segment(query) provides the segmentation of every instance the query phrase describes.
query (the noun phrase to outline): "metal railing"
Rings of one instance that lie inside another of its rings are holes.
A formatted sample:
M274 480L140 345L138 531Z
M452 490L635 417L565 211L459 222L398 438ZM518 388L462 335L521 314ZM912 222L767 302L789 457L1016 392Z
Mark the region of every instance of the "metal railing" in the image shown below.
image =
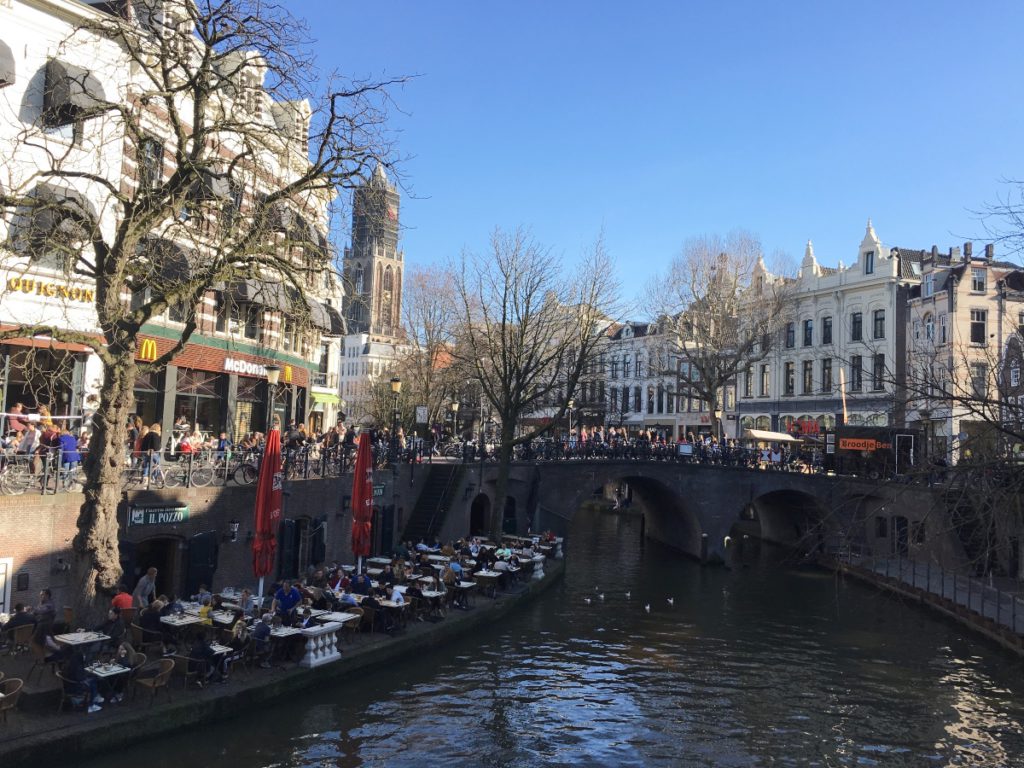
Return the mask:
M335 389L337 385L337 374L324 372L313 372L311 375L311 385L315 387Z
M1004 590L973 577L930 563L924 563L905 557L883 558L848 553L840 559L877 574L950 601L957 605L992 621L1016 634L1024 635L1024 599L1019 592Z

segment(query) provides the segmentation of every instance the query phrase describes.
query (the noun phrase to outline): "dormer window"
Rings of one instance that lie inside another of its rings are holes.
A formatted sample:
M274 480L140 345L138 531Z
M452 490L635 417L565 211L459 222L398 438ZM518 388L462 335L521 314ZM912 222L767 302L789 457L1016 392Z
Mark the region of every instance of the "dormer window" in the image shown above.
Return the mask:
M986 289L986 270L983 268L972 268L972 279L971 290L974 292L984 293Z
M255 120L262 120L262 90L259 77L255 73L247 72L242 74L241 78L242 90L242 102L245 109Z
M923 287L923 296L926 298L931 297L934 293L934 274L927 274L925 277Z
M874 270L875 251L867 251L864 255L864 270L865 274L873 274Z

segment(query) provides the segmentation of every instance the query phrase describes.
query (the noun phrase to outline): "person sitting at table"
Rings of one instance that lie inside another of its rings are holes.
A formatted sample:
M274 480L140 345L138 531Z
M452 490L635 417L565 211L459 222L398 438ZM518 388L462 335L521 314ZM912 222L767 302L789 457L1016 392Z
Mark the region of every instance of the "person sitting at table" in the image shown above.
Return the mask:
M343 606L357 606L361 603L350 590L346 589L339 597L338 602Z
M106 619L95 628L95 631L109 636L111 640L107 641L110 648L116 647L124 637L126 633L126 628L120 614L120 609L111 607L109 610Z
M120 610L129 609L133 607L133 600L131 594L129 593L126 585L122 583L118 585L117 592L111 601L111 606Z
M503 544L500 548L494 550L494 558L501 559L509 557L511 554L511 550L508 546Z
M469 552L473 559L476 559L480 553L481 548L478 538L474 538L469 545Z
M316 626L316 622L315 622L310 608L306 607L302 611L298 618L298 622L296 626L301 629L305 629Z
M138 626L142 628L143 632L143 643L156 642L165 642L166 638L163 625L161 621L162 612L165 606L161 600L157 599L141 612L137 617Z
M189 653L189 671L197 674L198 678L197 683L201 688L204 683L220 683L228 681L223 667L225 661L222 655L216 653L210 645L203 632L197 632L192 635Z
M451 558L456 555L456 551L453 542L449 541L441 548L440 553L446 557Z
M169 597L162 595L157 599L165 604L161 611L161 616L174 615L179 615L184 613L184 607L177 595L173 594Z
M389 584L394 582L394 570L391 563L384 566L378 578L378 583Z
M271 636L271 629L274 618L272 614L266 612L257 622L253 628L252 633L252 637L254 641L254 659L260 668L270 668L269 659L272 651Z
M243 612L241 611L235 611L230 633L230 637L227 643L235 652L242 652L248 644L250 636L250 631Z
M390 584L385 584L385 591L389 593L389 597L390 601L395 603L402 606L405 602L405 598L402 592L398 588L397 586Z
M440 579L446 586L451 587L455 586L460 580L450 563L445 565L443 570L442 570Z
M330 575L328 579L328 587L332 592L341 593L349 585L349 580L344 571L340 569L335 569Z
M351 585L351 591L356 594L368 595L371 588L370 580L365 573L358 573L353 577Z
M213 622L211 614L213 610L211 599L208 596L201 601L201 605L198 613L202 624L206 626L212 626Z
M14 605L14 612L5 624L0 625L0 629L4 631L8 631L23 625L35 625L37 621L36 617L31 613L23 603L19 602Z
M56 636L67 633L69 629L68 624L41 621L37 623L31 642L45 649L46 655L44 659L46 663L62 663L68 656L70 646L64 646L56 641Z
M256 607L256 602L249 589L245 588L242 591L238 601L239 608L244 615L248 616L253 615Z
M205 584L200 584L198 590L197 594L192 596L192 601L202 604L203 600L206 599L212 598L212 595L208 588Z
M458 559L453 559L449 564L450 569L454 572L458 580L461 581L463 574L463 567L461 563Z
M520 552L524 558L532 559L535 555L535 551L531 543L526 543Z
M295 608L302 602L302 595L298 589L294 586L290 580L284 580L281 587L275 594L272 609L278 617L281 617L283 623L291 624Z
M415 546L415 550L419 553L425 553L430 551L430 547L426 544L425 539L421 538L419 542Z
M70 652L62 673L65 680L64 686L66 694L84 696L88 714L100 711L105 700L99 693L96 678L89 675L84 654L79 650L74 650Z
M400 542L394 550L393 554L398 557L404 560L409 558L411 554L411 542Z

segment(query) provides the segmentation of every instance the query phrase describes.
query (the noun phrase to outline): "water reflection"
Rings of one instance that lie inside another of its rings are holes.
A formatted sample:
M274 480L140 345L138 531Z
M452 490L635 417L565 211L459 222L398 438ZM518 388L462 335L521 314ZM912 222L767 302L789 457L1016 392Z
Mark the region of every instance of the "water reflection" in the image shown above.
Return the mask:
M640 542L638 521L594 513L575 525L565 581L539 602L487 629L423 656L281 705L182 737L104 757L88 766L177 768L190 762L210 766L495 766L603 765L611 766L894 765L1024 766L1022 664L962 636L960 629L862 587L816 571L803 570L773 551L760 552L746 569L704 569L655 544ZM597 588L606 598L586 604Z

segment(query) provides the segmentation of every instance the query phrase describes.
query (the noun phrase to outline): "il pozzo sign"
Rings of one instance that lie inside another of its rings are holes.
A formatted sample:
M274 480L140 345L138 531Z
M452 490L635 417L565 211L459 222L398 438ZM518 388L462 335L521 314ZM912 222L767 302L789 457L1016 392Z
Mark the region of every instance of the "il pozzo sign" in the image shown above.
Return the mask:
M166 506L132 506L128 508L128 527L181 523L189 519L190 509L188 505Z

